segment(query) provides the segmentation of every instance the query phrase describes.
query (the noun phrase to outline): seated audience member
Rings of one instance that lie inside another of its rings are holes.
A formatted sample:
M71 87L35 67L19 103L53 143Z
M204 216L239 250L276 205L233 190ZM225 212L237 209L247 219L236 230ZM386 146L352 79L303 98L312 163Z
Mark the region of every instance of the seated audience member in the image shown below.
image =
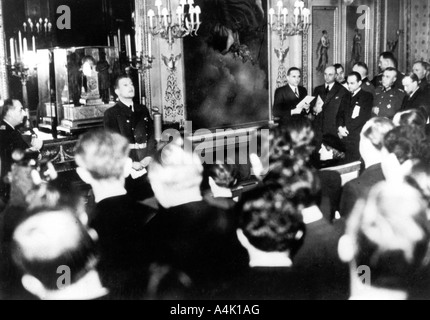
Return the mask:
M381 162L384 175L387 181L403 181L404 177L409 174L413 165L419 161L429 161L430 157L429 143L424 131L420 128L413 126L401 126L395 128L386 134L384 141L383 157Z
M404 77L403 82L404 89L407 95L404 99L401 110L417 109L421 109L426 112L427 118L430 114L430 108L429 93L420 88L419 84L419 80L416 74L410 73Z
M257 300L285 300L310 299L314 293L313 284L299 269L294 268L292 258L302 244L305 233L305 227L299 207L283 193L283 187L275 182L267 182L255 189L245 193L238 207L238 226L237 235L240 242L247 251L249 256L249 267L239 276L233 282L222 295L222 299Z
M404 183L392 183L382 182L371 190L367 199L359 202L348 220L346 234L339 242L339 254L342 260L350 264L351 288L351 300L400 300L407 299L419 283L422 270L428 262L429 232L427 218L427 204L417 190Z
M393 86L394 88L403 89L402 82L404 75L399 71L398 70L398 62L393 53L391 52L384 52L380 54L378 67L379 65L380 72L378 75L373 78L372 83L376 89L377 88L382 84L382 82L383 72L388 68L393 68L397 70L397 73L396 80Z
M25 289L37 297L44 300L90 300L107 299L109 291L102 284L98 273L95 268L97 261L96 245L89 232L72 212L62 209L57 210L49 209L36 212L19 224L13 234L12 249L12 255L16 264L22 271L22 283Z
M368 72L369 70L367 64L363 62L357 62L353 67L352 71L360 74L362 78L362 88L363 90L372 94L375 99L375 87L370 81L368 78Z
M393 87L396 80L397 70L393 68L389 67L383 72L382 83L376 90L375 93L374 107L372 110L372 116L386 117L387 118L392 119L397 112L401 110L404 99L406 95L403 89Z
M236 165L219 162L218 161L214 164L205 164L203 173L202 192L205 200L215 206L219 206L223 209L231 209L235 205L235 201L233 199L233 195L232 188L234 188L238 180L238 173L236 169Z
M345 158L344 146L340 140L337 136L329 135L324 135L321 147L319 151L319 156L320 164L316 168L324 168L337 166L343 163Z
M1 160L0 175L0 199L7 202L10 190L8 185L3 182L3 180L7 175L11 169L12 163L13 163L12 154L14 150L18 149L32 153L34 158L37 158L38 152L43 146L43 142L35 137L32 138L30 145L26 142L17 127L22 124L25 114L22 104L18 100L8 99L4 101L4 104L2 110L2 120L0 124L0 156Z
M361 198L366 198L371 188L378 183L385 180L381 165L384 139L385 135L395 127L391 120L384 118L371 118L362 129L360 140L360 153L365 165L365 169L358 178L349 182L343 187L342 196L340 204L340 214L345 217L349 216L356 202Z
M344 145L345 151L345 162L348 163L360 160L359 145L360 133L364 125L371 117L371 113L373 105L373 95L363 90L362 89L362 80L360 74L355 71L348 76L348 84L351 94L345 95L342 101L340 109L338 113L336 122L338 129L338 134Z
M147 226L145 235L148 258L162 264L167 264L178 270L185 272L194 282L199 299L208 298L226 283L241 271L246 259L246 253L237 240L233 213L211 205L204 201L200 188L202 180L203 167L198 156L182 146L183 141L179 139L170 143L155 154L154 161L149 165L148 177L156 197L161 207L158 213Z
M133 198L128 195L124 187L126 177L129 173L131 168L131 160L129 156L129 144L127 139L116 133L103 130L99 130L86 133L80 137L75 150L75 160L78 166L77 171L82 180L91 185L96 201L94 212L90 213L89 225L96 230L99 235L99 242L101 258L99 266L103 282L117 297L129 298L135 295L140 296L142 287L139 280L144 281L142 271L147 262L143 255L144 243L143 236L145 224L154 216L153 210L136 202Z
M397 126L414 126L419 127L425 129L426 125L427 125L427 121L425 113L420 109L410 109L405 111L404 111L396 113L396 114L393 119L393 123Z
M413 71L417 76L419 80L419 85L422 90L427 91L430 89L429 84L427 78L429 74L429 64L426 62L422 61L418 61L414 63L413 67Z

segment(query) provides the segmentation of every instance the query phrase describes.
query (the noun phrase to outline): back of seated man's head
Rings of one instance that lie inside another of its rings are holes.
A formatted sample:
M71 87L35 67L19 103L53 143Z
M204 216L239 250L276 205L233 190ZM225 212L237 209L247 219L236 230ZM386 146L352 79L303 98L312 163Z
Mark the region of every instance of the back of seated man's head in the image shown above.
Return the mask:
M289 252L293 255L300 247L304 237L305 228L301 211L285 193L281 185L274 183L265 183L258 188L244 194L241 202L238 207L239 215L239 227L252 246L261 251L268 252Z
M423 265L428 254L429 236L427 217L427 204L417 190L404 183L393 183L383 182L372 189L367 199L359 202L355 208L347 223L347 235L351 241L352 258L357 267L366 266L370 268L371 274L371 287L399 290L404 290L413 284L412 279Z
M368 141L377 151L382 151L384 144L384 138L388 132L392 130L395 127L392 121L386 118L380 117L375 117L368 121L364 126L361 132L360 147L360 151L362 151L362 147L364 142ZM363 152L367 151L367 149L363 149Z
M65 209L49 209L45 210L41 209L32 214L18 225L13 233L12 252L13 259L24 275L33 277L39 281L47 291L55 291L64 287L75 283L85 276L89 271L94 269L97 260L96 255L95 243L88 231L82 224L75 214ZM63 281L60 277L65 270L70 271L70 278ZM26 285L23 277L23 284ZM66 282L70 279L70 283Z
M393 121L396 126L415 126L423 128L425 127L427 123L426 112L424 108L419 108L415 109L412 109L397 113L394 118Z
M429 159L429 144L427 138L423 129L415 126L399 126L388 132L384 138L384 146L387 151L395 155L401 165L402 164L409 160Z
M199 189L203 178L203 167L200 159L193 151L186 148L182 139L177 139L156 152L154 159L148 167L148 177L156 197L160 201L161 197L173 197L177 194L193 190Z
M130 149L128 140L119 134L104 130L97 130L85 133L80 137L75 149L75 160L79 167L84 169L90 173L93 179L98 180L118 180L123 178L126 173L126 168L129 161L129 153Z

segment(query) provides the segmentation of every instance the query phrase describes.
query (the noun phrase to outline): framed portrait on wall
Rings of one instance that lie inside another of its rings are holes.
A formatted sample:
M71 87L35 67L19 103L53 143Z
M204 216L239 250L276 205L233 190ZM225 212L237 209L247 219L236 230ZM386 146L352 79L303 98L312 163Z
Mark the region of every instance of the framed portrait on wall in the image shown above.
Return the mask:
M267 0L195 0L195 4L200 6L202 11L201 24L197 37L185 37L183 45L185 72L186 120L193 122L193 129L233 126L269 120L268 40L267 35Z
M324 83L324 71L326 67L338 62L339 58L338 42L339 36L339 9L335 6L312 6L312 24L311 33L309 39L311 43L310 47L312 52L311 53L310 76L311 74L311 87L314 88Z

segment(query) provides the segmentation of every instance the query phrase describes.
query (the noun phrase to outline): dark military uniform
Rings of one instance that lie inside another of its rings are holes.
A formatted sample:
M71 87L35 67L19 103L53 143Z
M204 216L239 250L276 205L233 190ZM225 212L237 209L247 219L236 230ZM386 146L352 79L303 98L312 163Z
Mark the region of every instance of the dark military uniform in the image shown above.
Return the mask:
M129 107L119 101L116 105L106 111L104 115L104 124L105 128L118 133L125 137L129 140L131 149L130 153L130 157L133 161L138 162L149 156L153 156L156 150L156 143L154 137L153 123L147 108L141 105L133 104L134 113ZM125 187L129 195L136 200L143 200L153 196L152 190L147 179L147 175L137 179L127 178Z
M153 122L146 107L135 104L133 106L134 112L127 106L119 101L116 105L106 111L104 115L104 124L105 128L118 133L125 137L129 140L131 148L130 157L136 162L142 161L145 157L152 156L156 149L156 145L154 135Z
M11 169L13 161L12 156L13 150L20 149L24 151L30 147L24 140L20 132L10 125L5 122L6 121L1 121L0 126L0 155L1 161L0 198L6 199L8 197L9 189L8 185L4 183L4 179L8 173Z
M367 77L362 80L362 90L363 90L372 94L375 100L375 87L370 81Z
M402 105L406 94L403 90L395 88L386 89L382 87L378 87L376 90L376 98L374 101L374 108L372 111L372 117L378 116L379 117L385 117L393 120L394 115L401 110ZM376 107L379 112L375 112Z
M402 82L402 80L406 76L399 71L397 71L396 81L395 82L393 86L393 88L404 89ZM378 88L380 86L382 86L382 82L383 72L375 76L371 82L375 88Z

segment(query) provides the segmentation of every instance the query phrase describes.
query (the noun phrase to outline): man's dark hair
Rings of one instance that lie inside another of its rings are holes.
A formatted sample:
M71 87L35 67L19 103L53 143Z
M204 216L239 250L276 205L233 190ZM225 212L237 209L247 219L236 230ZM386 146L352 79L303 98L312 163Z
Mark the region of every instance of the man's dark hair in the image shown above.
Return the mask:
M301 75L301 70L299 68L295 67L291 67L288 71L287 76L291 76L289 75L294 71L299 71Z
M338 63L333 65L335 68L337 72L337 68L338 69L342 68L344 71L344 67L342 66L343 65Z
M113 88L118 89L119 87L119 82L123 79L128 79L132 80L131 77L125 74L118 76L116 80L115 81L115 87Z
M423 128L425 128L425 127L427 123L427 114L425 110L425 106L416 109L412 109L402 112L401 113L399 119L399 125L402 126L415 126Z
M381 57L386 60L390 60L396 69L398 68L398 62L396 58L392 52L384 52L380 54L380 58Z
M399 126L388 132L384 139L384 146L390 153L394 153L401 164L412 159L418 160L420 159L429 161L429 145L428 140L423 129L415 126Z
M348 78L352 76L355 76L357 80L357 82L363 81L362 80L362 79L361 75L357 72L351 72L350 74L349 72Z
M2 119L4 119L6 115L7 115L10 110L14 110L15 108L14 103L14 99L6 99L2 108Z
M366 75L368 75L368 71L369 71L367 64L363 62L358 62L353 65L355 66L361 67L366 70Z

